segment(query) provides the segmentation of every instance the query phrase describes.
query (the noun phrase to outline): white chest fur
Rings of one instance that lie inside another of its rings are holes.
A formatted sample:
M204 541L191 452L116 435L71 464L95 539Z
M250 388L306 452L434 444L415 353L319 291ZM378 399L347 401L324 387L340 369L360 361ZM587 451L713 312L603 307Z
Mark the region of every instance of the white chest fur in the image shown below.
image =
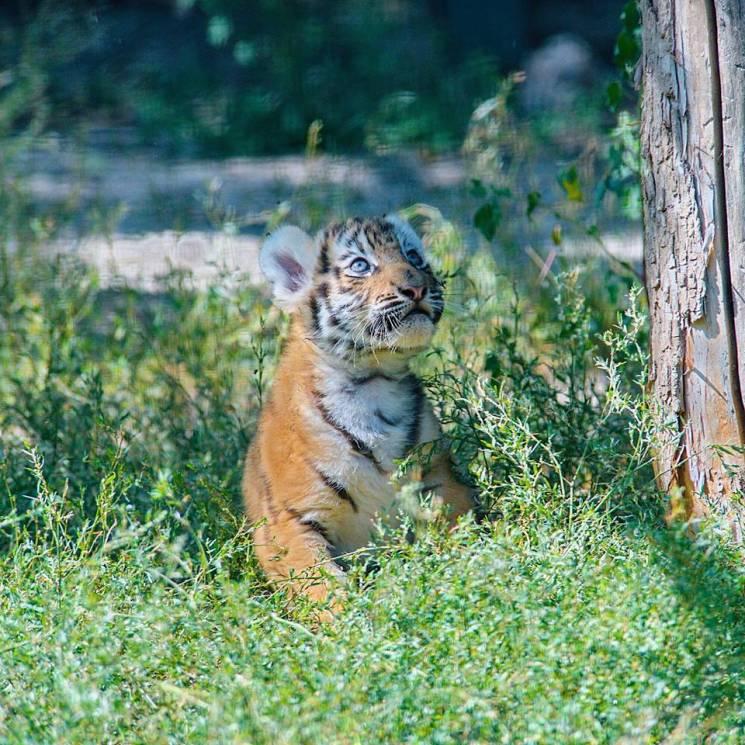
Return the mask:
M417 443L422 412L423 396L418 381L412 376L405 376L399 379L379 375L355 378L344 373L333 372L318 383L319 392L330 415L345 431L370 450L383 470L389 473L395 469L395 460L402 458L408 450Z
M321 371L316 380L316 396L326 437L333 443L333 455L317 465L329 476L344 487L354 501L357 510L345 511L328 526L340 550L352 550L366 544L369 540L373 521L376 517L390 517L394 512L395 490L389 480L396 467L395 461L405 456L416 444L434 439L438 436L439 428L425 400L419 381L412 375L405 373L395 377L387 374L356 375L330 367Z

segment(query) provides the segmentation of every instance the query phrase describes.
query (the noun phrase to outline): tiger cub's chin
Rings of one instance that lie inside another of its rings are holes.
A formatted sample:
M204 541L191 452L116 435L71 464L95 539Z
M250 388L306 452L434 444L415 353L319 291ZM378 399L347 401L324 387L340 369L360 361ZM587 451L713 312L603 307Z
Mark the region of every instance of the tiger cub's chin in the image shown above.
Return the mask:
M395 346L403 350L423 350L429 346L434 335L435 330L435 326L430 317L423 313L415 313L409 315L402 321L398 331L398 335L395 341Z
M339 586L346 576L334 557L355 552L369 543L377 520L395 521L397 488L390 482L399 462L415 447L427 452L426 466L411 470L418 490L430 496L451 522L473 507L470 489L455 478L439 424L418 380L408 369L409 359L429 345L443 310L443 286L430 267L422 242L408 224L394 216L374 219L355 218L329 227L313 239L297 227L281 227L263 243L259 265L272 286L275 303L292 313L291 332L279 360L271 392L261 412L256 435L248 451L244 467L243 492L248 518L255 524L254 541L256 556L270 581L293 594L304 593L336 610L339 606Z

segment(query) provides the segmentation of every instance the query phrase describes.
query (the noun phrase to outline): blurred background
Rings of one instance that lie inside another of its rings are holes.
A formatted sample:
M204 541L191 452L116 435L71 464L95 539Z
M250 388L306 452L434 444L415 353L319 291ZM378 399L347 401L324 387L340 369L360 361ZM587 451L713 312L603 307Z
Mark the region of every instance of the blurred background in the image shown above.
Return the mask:
M0 8L0 126L5 233L12 251L29 229L44 251L72 253L95 268L103 284L133 283L147 290L172 267L189 269L197 282L208 283L216 268L253 274L259 236L283 220L314 230L334 217L411 208L412 216L432 208L458 226L468 251L488 246L505 272L530 286L550 287L551 277L571 262L601 259L622 275L638 273L641 252L633 68L639 51L636 11L619 0L572 1L356 0L148 0L122 2L9 0Z

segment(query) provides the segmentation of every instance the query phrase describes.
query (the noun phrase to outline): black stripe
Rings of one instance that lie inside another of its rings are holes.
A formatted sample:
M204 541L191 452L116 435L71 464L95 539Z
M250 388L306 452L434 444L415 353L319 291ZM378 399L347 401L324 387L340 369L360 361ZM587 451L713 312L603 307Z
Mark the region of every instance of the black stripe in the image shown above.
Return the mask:
M328 488L335 492L338 497L344 501L347 501L355 512L358 512L358 507L355 501L343 486L333 478L329 476L320 469L316 467L315 469L317 473Z
M331 326L339 326L340 322L333 310L332 310L330 302L328 298L329 294L329 288L328 284L324 282L319 285L318 289L318 293L322 299L323 305L327 312L329 322Z
M376 310L380 315L392 313L397 315L406 310L410 307L410 303L406 301L397 300L388 300L377 304Z
M370 448L337 422L332 416L324 404L321 396L317 391L313 391L313 396L316 407L326 423L345 437L354 451L370 460L379 472L383 473L384 471Z
M437 323L440 319L442 315L444 307L444 302L441 288L436 288L430 292L430 303L433 309L433 323Z
M326 529L322 524L314 520L305 518L301 512L292 508L288 508L287 512L303 526L309 528L315 532L319 533L329 545L333 545Z
M322 243L319 258L319 273L324 274L328 272L330 267L328 255L328 239L324 239Z
M321 331L319 313L320 315L320 309L318 301L315 295L311 295L309 303L310 303L311 318L312 324L312 330L315 335L319 335Z
M355 225L352 235L347 238L345 242L348 248L354 246L367 255L364 247L360 244L358 239L361 228L360 222L362 221L362 218L353 218Z
M316 521L312 520L301 520L300 523L301 525L306 526L310 528L314 531L318 533L323 537L327 544L332 545L328 534L325 528L321 524Z
M368 243L370 247L374 250L375 246L380 242L379 238L376 234L375 229L373 225L368 223L364 228L364 233Z
M420 494L424 492L431 491L435 492L443 487L443 483L436 483L432 484L426 484L421 486L420 490Z
M355 377L351 378L352 383L356 385L364 385L374 380L378 379L382 379L391 382L399 382L399 379L385 374L380 372L376 372L362 377Z
M341 325L339 320L327 305L327 309L329 313L328 317L328 321L330 325L334 327L338 327ZM344 331L349 331L348 327L344 326Z
M402 421L399 419L393 420L385 416L380 409L376 409L374 413L382 422L390 426L397 426Z
M387 241L391 241L396 240L395 229L392 223L385 220L382 216L377 222L380 229L382 235Z
M260 463L257 463L257 469L263 491L264 498L263 501L267 510L274 521L278 519L279 511L274 503L274 499L272 493L271 483L268 477L265 473Z
M340 316L331 308L330 303L326 303L326 307L328 314L329 323L333 326L338 327L349 334L351 334L353 327L350 320L349 322L344 316Z
M413 400L413 410L406 437L404 454L416 445L418 441L422 412L422 407L424 396L420 382L414 376L410 376L409 379L411 386L411 392Z

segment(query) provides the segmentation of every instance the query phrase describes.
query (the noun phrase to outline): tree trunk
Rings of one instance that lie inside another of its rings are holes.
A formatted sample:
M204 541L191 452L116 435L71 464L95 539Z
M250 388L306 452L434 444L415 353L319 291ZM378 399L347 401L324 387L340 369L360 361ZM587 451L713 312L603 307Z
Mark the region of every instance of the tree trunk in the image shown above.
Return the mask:
M643 44L642 65L642 185L646 279L651 319L651 360L650 383L653 397L670 428L670 437L664 437L657 452L656 474L661 488L683 495L688 518L713 513L726 517L739 540L744 514L737 501L745 480L745 269L745 0L641 0Z

